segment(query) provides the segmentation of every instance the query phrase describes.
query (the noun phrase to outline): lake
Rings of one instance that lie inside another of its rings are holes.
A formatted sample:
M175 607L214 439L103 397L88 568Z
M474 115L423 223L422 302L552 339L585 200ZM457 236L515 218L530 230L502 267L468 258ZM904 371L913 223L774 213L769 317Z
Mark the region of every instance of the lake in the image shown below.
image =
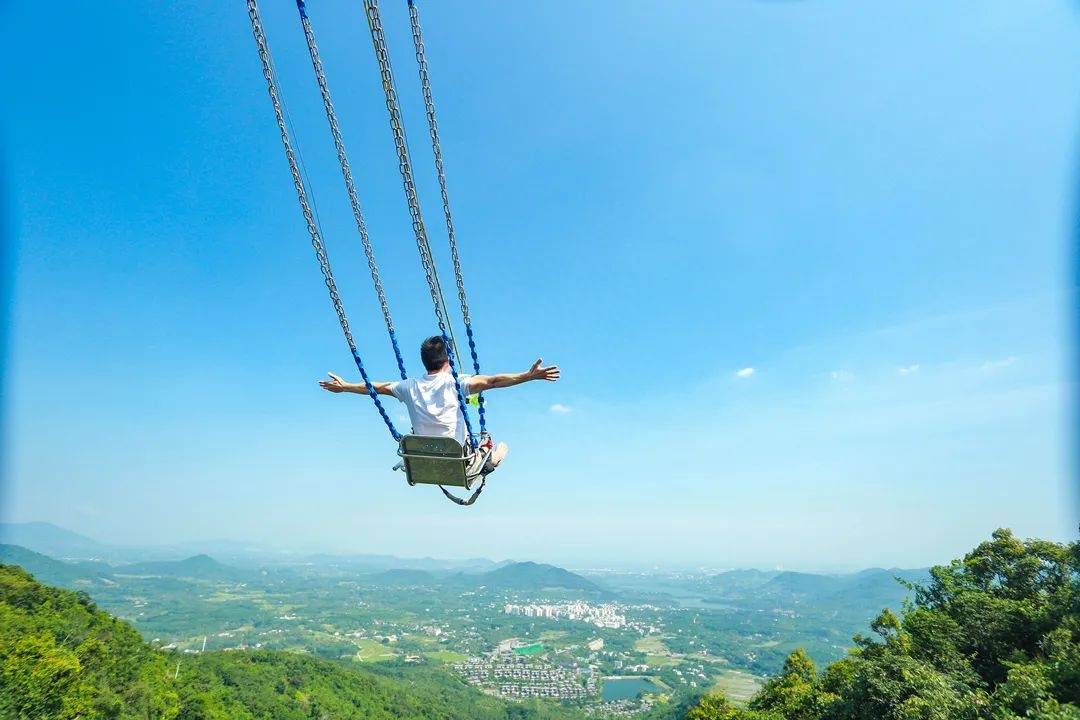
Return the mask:
M658 692L662 688L646 677L605 677L602 689L602 701L609 701L633 699L645 692Z

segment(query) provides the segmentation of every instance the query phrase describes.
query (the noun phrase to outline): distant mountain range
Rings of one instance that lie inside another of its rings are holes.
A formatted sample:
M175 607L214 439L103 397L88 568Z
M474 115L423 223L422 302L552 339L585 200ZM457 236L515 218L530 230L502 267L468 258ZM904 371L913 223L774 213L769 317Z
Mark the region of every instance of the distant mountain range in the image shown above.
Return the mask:
M859 614L873 611L888 606L895 607L910 593L903 583L925 584L930 580L929 568L909 569L892 569L872 568L855 573L840 575L829 575L787 571L736 570L708 577L697 584L700 591L714 601L756 605L809 606L824 608L842 608Z
M0 523L0 543L21 546L57 558L94 559L109 555L108 546L82 535L46 522L30 522L28 523Z
M520 562L503 566L480 576L477 580L489 588L521 590L539 590L547 588L558 588L596 593L604 590L594 582L560 567L532 562Z
M165 560L181 560L199 555L209 555L235 565L306 564L364 572L404 569L421 570L436 573L483 573L505 565L510 561L497 562L484 558L457 560L430 558L403 558L390 555L368 554L337 555L324 553L303 554L282 552L239 541L224 540L155 546L129 547L106 544L47 522L0 523L0 543L20 546L51 557L68 560L103 560L113 563L134 563Z
M133 549L112 546L49 523L0 523L0 558L1 562L21 565L48 582L68 585L76 580L91 581L126 575L136 575L241 582L253 579L269 568L271 572L295 572L306 566L333 569L377 583L402 586L449 585L509 590L536 591L550 588L602 594L607 590L594 581L560 567L532 562L495 562L489 559L445 560L434 558L408 558L371 554L337 555L324 554L294 555L258 553L249 544L227 541L197 545ZM781 604L861 608L894 605L908 592L897 580L924 584L929 577L927 568L914 570L873 568L856 573L837 575L745 569L734 570L686 582L685 587L711 601L756 605ZM222 553L200 549L207 546L220 549Z
M196 556L178 561L163 561L113 565L98 561L62 561L16 545L0 544L0 563L20 566L45 582L62 585L68 585L79 582L108 581L115 577L130 576L149 576L212 580L227 580L240 581L248 579L253 573L224 565L205 555Z
M605 591L602 587L584 577L559 567L531 562L508 562L486 572L476 573L437 573L405 568L389 570L366 576L368 580L374 583L406 587L431 585L458 586L465 588L482 587L505 590L538 591L548 589L577 590L588 593L600 593Z
M62 585L82 584L96 581L107 582L127 576L148 576L168 578L238 582L250 581L258 575L258 571L232 567L203 554L180 560L169 560L112 565L97 561L61 561L16 545L4 544L0 546L0 563L18 565L47 582ZM538 591L549 589L575 590L590 593L600 593L604 590L592 581L559 567L529 562L511 563L483 573L435 574L424 570L396 569L368 575L360 575L359 579L378 584L406 586L453 585L469 588L485 587L495 589Z

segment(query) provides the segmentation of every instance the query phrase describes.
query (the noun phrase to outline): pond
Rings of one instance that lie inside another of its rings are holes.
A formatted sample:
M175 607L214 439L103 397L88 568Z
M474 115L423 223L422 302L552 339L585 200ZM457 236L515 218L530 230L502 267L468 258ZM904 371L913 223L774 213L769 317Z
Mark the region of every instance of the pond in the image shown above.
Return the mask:
M632 699L637 697L646 692L655 693L661 690L660 686L647 677L605 677L602 689L602 700L606 702L619 700Z

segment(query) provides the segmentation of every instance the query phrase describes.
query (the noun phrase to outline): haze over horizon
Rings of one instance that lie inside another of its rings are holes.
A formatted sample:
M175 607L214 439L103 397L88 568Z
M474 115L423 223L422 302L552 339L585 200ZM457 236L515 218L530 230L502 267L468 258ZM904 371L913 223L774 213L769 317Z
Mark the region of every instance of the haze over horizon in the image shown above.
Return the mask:
M494 564L532 562L554 565L577 571L647 572L696 572L709 573L748 569L830 574L847 574L877 568L910 570L948 563L953 557L920 564L904 566L882 563L855 566L822 559L815 563L797 566L786 566L782 563L736 563L725 565L705 562L693 563L674 558L652 563L635 561L631 559L609 559L583 563L577 558L560 558L536 556L506 557L495 554L457 555L451 552L420 555L413 555L390 552L368 552L362 549L312 543L292 546L272 541L255 542L234 538L195 538L167 541L155 544L109 542L45 521L31 521L27 523L0 523L0 542L24 547L56 559L101 557L91 554L50 552L34 543L8 537L6 532L10 526L44 526L61 534L73 533L112 552L137 552L142 559L179 560L197 555L207 555L226 563L239 559L245 562L302 560L311 556L392 558L401 561L400 566L392 563L387 567L407 567L424 560L464 563L470 561L486 561ZM120 562L131 562L132 558L122 558Z
M493 392L488 399L491 427L512 451L475 507L463 510L391 472L395 449L366 398L324 394L315 383L328 369L355 379L296 206L245 12L237 5L186 1L150 7L107 0L56 14L43 4L8 3L1 9L0 46L29 61L2 64L0 91L8 100L0 133L15 252L0 521L49 521L107 543L142 546L216 539L415 557L512 557L575 567L603 565L817 568L916 567L949 562L1005 526L1024 538L1075 539L1080 507L1070 449L1072 278L1080 117L1080 23L1074 2L822 3L624 4L619 8L569 3L424 5L425 33L470 301L485 371L517 371L539 356L563 367L561 383ZM329 0L311 11L406 360L417 371L415 345L435 328L406 213L368 33L355 3ZM394 369L292 6L266 3L264 21L319 205L329 249L361 350L374 377L392 378ZM383 10L430 234L440 260L446 255L404 8Z

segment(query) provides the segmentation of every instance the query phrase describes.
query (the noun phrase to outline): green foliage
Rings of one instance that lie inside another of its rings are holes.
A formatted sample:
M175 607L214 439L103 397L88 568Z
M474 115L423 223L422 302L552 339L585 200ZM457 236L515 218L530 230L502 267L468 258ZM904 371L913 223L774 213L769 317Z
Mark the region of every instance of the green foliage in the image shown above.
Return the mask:
M702 698L700 702L687 713L686 720L748 720L753 717L757 717L756 713L752 714L732 705L722 693L713 693Z
M182 717L188 720L215 720L220 717L241 720L305 720L315 718L390 720L398 718L417 720L436 718L451 720L487 720L565 718L570 714L560 708L537 705L514 705L483 695L442 673L419 673L404 682L305 655L270 651L250 652L217 652L191 657L181 669Z
M89 689L80 679L82 667L76 654L57 645L51 636L44 634L32 634L24 637L5 649L5 656L0 667L0 694L5 715L19 717L75 718L88 713L91 699Z
M100 718L175 718L178 711L177 696L167 679L164 658L146 646L139 635L127 625L95 609L85 594L48 588L37 583L22 569L0 564L0 718L47 718L93 720Z
M310 720L314 718L389 720L564 720L581 717L575 710L551 704L505 702L482 694L452 676L435 669L419 668L407 680L378 674L302 654L268 651L168 655L149 647L131 627L95 608L85 594L42 586L20 568L0 564L0 718L15 720L144 720Z
M788 657L780 674L766 682L759 693L753 698L750 704L751 709L766 711L777 717L785 718L789 720L810 720L820 717L822 710L835 696L822 692L817 685L817 674L814 662L803 650L797 649Z
M723 697L707 696L685 716L690 720L1021 720L1080 720L1080 543L1062 544L1036 540L1022 541L1003 528L963 559L932 570L929 585L916 588L915 602L899 617L886 608L870 625L875 637L855 636L855 650L819 674L809 657L799 649L790 655L781 673L767 682L745 710L732 707Z

